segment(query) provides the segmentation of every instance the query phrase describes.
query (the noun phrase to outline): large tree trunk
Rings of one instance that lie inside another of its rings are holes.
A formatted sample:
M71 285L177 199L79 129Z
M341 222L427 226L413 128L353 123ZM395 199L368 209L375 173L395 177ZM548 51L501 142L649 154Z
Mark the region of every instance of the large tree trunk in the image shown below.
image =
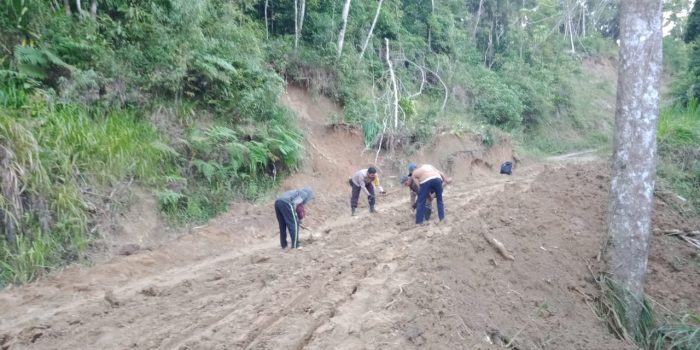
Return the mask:
M376 12L372 23L366 39L363 45L360 55L360 60L361 60L365 52L369 42L373 34L374 29L380 13L383 1L384 0L379 0Z
M345 33L347 24L347 20L350 8L351 0L345 0L342 13L342 27L339 33L338 41L337 46L337 57L340 58L342 53L343 46Z
M614 150L609 210L608 246L606 252L608 269L614 281L625 291L624 302L627 308L625 324L628 330L633 330L639 319L644 295L644 283L649 249L652 202L655 184L656 148L656 128L659 111L659 92L662 67L662 0L657 0L621 1L620 22L620 44Z

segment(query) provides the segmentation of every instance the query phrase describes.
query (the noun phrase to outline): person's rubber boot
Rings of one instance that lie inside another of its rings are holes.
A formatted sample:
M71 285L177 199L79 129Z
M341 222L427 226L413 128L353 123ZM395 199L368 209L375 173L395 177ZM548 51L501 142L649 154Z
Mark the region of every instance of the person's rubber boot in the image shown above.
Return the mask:
M356 209L357 208L353 207L351 209L351 216L355 216L357 215L356 213Z
M377 210L376 210L374 205L370 205L369 210L370 213L377 213Z

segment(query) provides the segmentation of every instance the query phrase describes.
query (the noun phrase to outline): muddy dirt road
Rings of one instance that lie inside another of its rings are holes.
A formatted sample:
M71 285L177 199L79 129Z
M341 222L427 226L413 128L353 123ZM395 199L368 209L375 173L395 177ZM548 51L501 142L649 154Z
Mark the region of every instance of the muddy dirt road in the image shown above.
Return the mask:
M288 99L313 137L307 161L299 174L285 182L287 188L307 183L317 188L318 197L310 204L299 251L280 251L272 205L237 204L210 224L176 240L90 267L73 266L29 285L0 291L0 349L504 349L621 349L630 347L613 337L593 312L595 292L590 270L605 232L608 178L606 162L523 164L510 176L498 175L492 164L508 155L509 149L458 153L465 145L444 140L433 150L415 156L420 162L434 157L436 164L450 162L455 182L445 189L447 221L415 226L406 190L397 185L388 170L382 175L388 193L378 199L379 214L369 214L362 198L359 217L349 217L347 178L354 169L370 162L374 155L363 154L359 136L351 131L325 127L325 119L335 108L323 99L312 101L303 91L290 89ZM648 287L654 297L676 311L699 311L700 263L672 267L675 257L694 262L697 252L664 236L654 236ZM696 224L679 216L660 200L655 216L655 227L662 229L686 229ZM494 250L483 235L498 239L515 258L509 261Z

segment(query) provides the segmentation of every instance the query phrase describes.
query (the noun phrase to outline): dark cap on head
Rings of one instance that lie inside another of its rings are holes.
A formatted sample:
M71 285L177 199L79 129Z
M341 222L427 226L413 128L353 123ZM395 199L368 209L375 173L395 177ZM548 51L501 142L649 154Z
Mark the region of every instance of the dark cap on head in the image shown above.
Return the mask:
M369 167L367 171L368 171L369 174L376 174L377 172L376 168L372 167Z

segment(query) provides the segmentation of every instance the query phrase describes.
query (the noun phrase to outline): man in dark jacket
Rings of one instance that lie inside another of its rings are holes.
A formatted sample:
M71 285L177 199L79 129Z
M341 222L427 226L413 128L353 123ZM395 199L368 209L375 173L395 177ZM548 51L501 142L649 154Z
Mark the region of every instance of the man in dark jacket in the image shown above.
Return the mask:
M291 248L299 248L299 228L305 212L304 205L314 198L314 193L310 187L305 187L297 190L291 190L284 193L277 197L274 205L277 219L279 224L280 234L280 242L282 249L286 249L288 245L286 237L288 229L291 240Z

